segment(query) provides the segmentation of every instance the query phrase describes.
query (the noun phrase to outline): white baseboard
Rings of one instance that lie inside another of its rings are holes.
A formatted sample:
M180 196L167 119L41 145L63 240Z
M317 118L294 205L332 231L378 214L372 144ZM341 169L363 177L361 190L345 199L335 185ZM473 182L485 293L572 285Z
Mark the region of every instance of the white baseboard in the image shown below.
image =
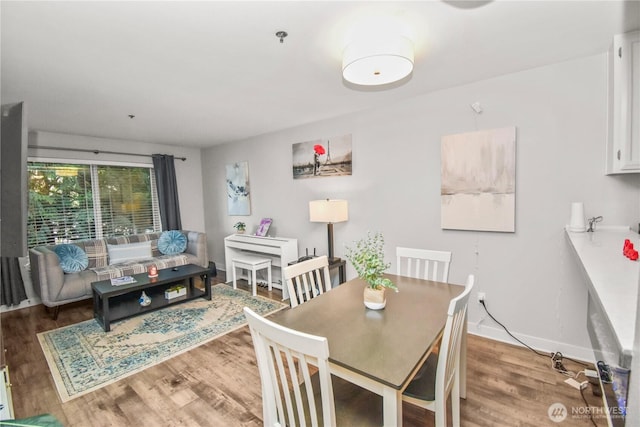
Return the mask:
M8 312L29 307L35 306L41 304L41 300L37 297L33 297L22 301L19 305L15 305L11 306L3 305L0 306L0 313Z
M556 352L560 352L563 356L587 362L595 363L595 357L592 349L554 341L542 338L516 333L512 334L524 342L529 346L540 352L550 354ZM526 347L509 336L503 329L470 322L468 324L468 333L480 336L498 341L516 345L522 347Z
M41 304L41 300L34 291L31 276L29 262L29 256L19 257L19 261L22 279L23 279L24 287L27 299L23 300L19 305L8 306L4 305L0 305L0 313L7 312L30 307Z

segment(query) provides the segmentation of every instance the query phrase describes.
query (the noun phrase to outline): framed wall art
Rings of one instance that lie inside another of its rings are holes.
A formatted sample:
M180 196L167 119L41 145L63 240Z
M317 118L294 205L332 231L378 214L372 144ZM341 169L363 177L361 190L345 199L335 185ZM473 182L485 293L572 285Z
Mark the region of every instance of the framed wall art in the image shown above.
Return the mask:
M248 167L248 162L239 162L226 165L226 179L228 210L228 215L250 215L250 191Z
M349 134L341 136L304 142L293 144L292 149L292 158L293 162L292 171L294 179L299 179L320 177L352 175L352 136Z
M503 128L444 136L441 145L441 228L448 229L505 232L515 232L515 227L516 127Z

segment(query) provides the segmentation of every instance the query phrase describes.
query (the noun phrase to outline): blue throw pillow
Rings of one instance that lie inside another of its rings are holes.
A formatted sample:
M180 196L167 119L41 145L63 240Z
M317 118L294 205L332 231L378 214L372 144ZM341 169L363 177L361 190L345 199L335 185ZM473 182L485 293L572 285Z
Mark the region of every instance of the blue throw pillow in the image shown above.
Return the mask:
M167 255L173 255L184 252L187 247L187 239L185 235L179 231L175 230L167 231L162 233L158 240L158 249L162 254Z
M69 244L61 244L54 247L54 251L57 255L60 261L60 266L65 273L73 273L85 270L88 266L89 262L87 254L77 245Z

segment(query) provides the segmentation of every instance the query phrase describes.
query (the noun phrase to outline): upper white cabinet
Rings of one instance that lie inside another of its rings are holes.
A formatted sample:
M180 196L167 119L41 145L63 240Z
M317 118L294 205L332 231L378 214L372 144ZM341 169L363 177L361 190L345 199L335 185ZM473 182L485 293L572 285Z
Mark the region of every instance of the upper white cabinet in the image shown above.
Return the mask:
M640 173L640 31L634 31L615 36L609 54L609 87L608 93L609 100L606 174L633 173Z

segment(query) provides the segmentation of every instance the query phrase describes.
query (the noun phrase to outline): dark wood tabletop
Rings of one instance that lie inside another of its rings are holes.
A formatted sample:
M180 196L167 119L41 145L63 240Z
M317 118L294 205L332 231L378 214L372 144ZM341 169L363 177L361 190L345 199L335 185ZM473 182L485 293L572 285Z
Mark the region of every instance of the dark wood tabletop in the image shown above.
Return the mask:
M202 274L207 274L210 269L192 264L189 264L171 268L162 269L158 270L158 276L154 278L150 278L146 272L138 274L130 275L137 281L134 283L116 286L112 285L110 279L94 282L92 284L92 288L99 296L112 296L129 293L134 291L143 290L147 287L171 283Z
M366 283L360 279L353 279L334 289L292 309L279 312L269 318L275 322L299 331L328 338L331 362L358 373L387 386L400 390L425 355L431 349L445 326L449 301L464 291L463 286L392 275L384 275L393 281L399 289L398 293L391 290L386 291L386 307L382 310L371 310L364 307L363 292Z

